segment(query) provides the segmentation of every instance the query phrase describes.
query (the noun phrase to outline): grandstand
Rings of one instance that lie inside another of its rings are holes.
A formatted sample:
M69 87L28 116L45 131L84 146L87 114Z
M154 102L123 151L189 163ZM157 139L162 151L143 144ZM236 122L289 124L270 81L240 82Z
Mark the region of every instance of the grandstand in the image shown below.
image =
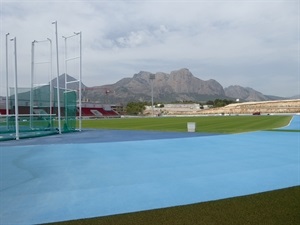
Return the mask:
M119 113L112 109L113 108L109 105L105 105L94 103L82 103L82 116L85 118L111 118L120 117Z
M6 99L5 97L0 97L0 115L5 115L6 113L5 103Z
M120 114L113 108L114 106L106 104L92 103L88 102L90 103L82 103L82 117L87 118L101 118L120 117ZM19 97L19 106L18 106L20 115L21 114L30 114L30 104L29 93L24 92L26 93L22 93ZM36 104L32 110L32 113L36 115L39 114L49 114L52 112L56 112L58 108L54 106L50 108L43 105L43 102L47 102L45 101L47 100L40 102L38 106ZM5 99L4 97L0 99L0 115L4 116L6 113L5 103ZM64 117L66 113L64 107L61 107L61 113L63 117ZM9 109L9 113L10 115L14 114L14 109L10 107ZM76 116L78 117L79 115L79 105L77 104Z

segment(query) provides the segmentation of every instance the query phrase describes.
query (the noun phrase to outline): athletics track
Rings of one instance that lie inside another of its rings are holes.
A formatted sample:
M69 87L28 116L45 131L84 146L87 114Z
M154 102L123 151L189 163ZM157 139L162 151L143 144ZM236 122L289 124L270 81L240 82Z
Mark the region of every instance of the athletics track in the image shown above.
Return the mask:
M160 208L208 201L246 195L300 185L300 116L294 116L289 126L277 131L264 131L227 135L214 135L194 133L174 133L94 130L62 135L57 135L32 139L25 139L17 141L0 142L0 224L37 224L102 216ZM285 132L282 129L295 130L299 132Z

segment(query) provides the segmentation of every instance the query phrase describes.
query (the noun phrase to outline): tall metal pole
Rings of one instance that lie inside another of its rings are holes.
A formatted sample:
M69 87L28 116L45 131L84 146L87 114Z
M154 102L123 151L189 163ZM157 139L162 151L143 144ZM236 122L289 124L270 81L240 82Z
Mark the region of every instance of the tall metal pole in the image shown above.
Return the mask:
M152 116L154 116L154 106L153 103L154 105L153 100L153 83L155 78L155 74L150 74L151 86L151 95L152 109Z
M49 48L50 52L49 60L50 64L49 66L50 68L50 84L49 82L50 96L49 100L50 102L50 107L49 111L50 115L50 123L52 126L52 118L53 108L52 110L53 104L53 92L52 75L52 40L49 38L46 39L49 41L50 49Z
M34 80L34 46L36 42L35 39L32 43L31 54L31 81L30 98L30 126L32 129L32 120L33 118L32 119L33 111L33 92L34 84L33 86Z
M9 92L8 75L8 39L9 33L7 33L6 36L6 115L7 131L9 128L9 101L8 103L9 99L8 99L9 97Z
M65 69L64 76L64 91L66 94L67 90L67 39L68 37L61 36L64 38L65 47L64 62L64 71ZM64 128L66 124L67 126L68 120L68 99L66 96L64 99L65 104L64 113L64 119L65 123Z
M57 25L57 21L53 21L55 22L52 22L52 24L55 24L55 28L56 42L56 50L57 66L57 99L58 103L57 101L58 113L58 126L59 134L63 133L61 131L61 117L60 100L60 95L59 78L59 58L58 54L59 56L58 49L58 40Z
M154 106L153 99L153 81L154 81L152 78L151 82L152 80L151 85L152 83L151 88L151 92L152 100L151 98L152 106L152 116L154 116L154 108L153 104Z
M50 82L49 83L49 105L50 123L52 126L52 110L53 104L52 77L52 43L51 39L47 38L46 40L41 40L39 41L35 40L32 42L31 55L31 80L30 99L30 125L32 128L32 119L34 111L33 109L34 107L34 97L33 95L35 86L34 82L35 78L35 64L39 64L48 63L49 65L49 67L50 77L48 77ZM40 43L42 42L49 42L49 47L50 45L49 52L49 61L47 62L36 62L35 59L35 45L36 43Z
M80 61L79 66L79 80L75 81L80 83L78 88L79 94L78 98L79 110L79 131L81 131L82 127L82 33L81 31L79 32L74 32L74 34L70 36L67 37L63 36L63 37L65 40L65 88L67 91L67 84L69 83L67 80L67 71L68 67L67 66L67 62L70 60L74 60L79 58ZM79 35L80 40L79 47L79 57L68 58L67 51L67 39Z
M80 69L78 70L80 70L79 81L79 131L81 131L82 127L82 32L80 31L79 33L75 33L75 34L79 34L80 36L80 66L79 64Z
M67 38L69 37L64 37L63 35L63 37L65 41L65 61L64 65L65 69L64 80L65 80L65 84L64 87L66 92L67 90Z
M15 37L10 41L14 41L14 51L15 67L15 88L14 92L15 96L15 120L16 136L16 140L19 140L19 120L18 115L19 117L18 106L18 88L17 71L17 54L16 41L16 37Z

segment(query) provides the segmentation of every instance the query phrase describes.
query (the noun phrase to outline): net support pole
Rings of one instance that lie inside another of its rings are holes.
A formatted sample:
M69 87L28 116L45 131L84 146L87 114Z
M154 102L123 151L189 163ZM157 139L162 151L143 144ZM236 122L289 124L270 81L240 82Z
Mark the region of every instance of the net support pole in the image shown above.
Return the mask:
M68 84L67 77L67 41L68 37L64 37L63 35L65 45L64 66L64 71L65 69L64 76L64 93L67 92L67 87L68 89L67 84ZM68 107L64 107L64 112L65 124L67 124L68 118ZM67 105L67 99L66 97L65 102Z
M67 78L67 38L69 37L64 37L63 35L65 46L65 51L64 66L65 71L64 76L64 86L66 92L67 90L67 81L68 83Z
M63 37L65 40L65 91L69 90L67 84L69 83L78 82L78 89L79 94L78 98L79 114L79 126L78 130L81 131L82 129L82 33L81 31L79 32L74 32L74 34L70 36L67 37L63 36ZM67 79L67 72L68 68L67 66L67 62L73 60L77 60L75 59L79 59L79 79L75 81L68 82ZM79 35L79 56L74 57L72 58L68 58L67 51L67 39Z
M61 131L61 117L60 100L60 94L59 77L59 58L58 54L59 56L58 49L58 40L57 25L57 21L55 21L51 23L55 25L56 47L56 51L57 67L57 99L58 115L58 126L59 134L63 133Z
M35 40L32 42L31 55L31 79L30 96L30 128L32 128L33 124L32 120L34 119L32 117L33 113L33 92L34 84L33 86L34 80L34 46L36 41Z
M79 77L79 131L81 131L82 127L82 33L81 31L79 32L80 38L80 63L79 67L80 72Z
M154 117L154 106L153 103L154 105L153 100L153 85L155 77L155 74L150 74L151 86L151 98L152 112L152 117Z
M50 91L49 89L50 97L49 95L50 104L49 108L50 118L50 123L52 128L52 117L53 109L52 111L53 105L53 92L52 75L52 40L49 38L46 39L49 41L50 50L49 48L50 52L49 60L50 64L49 66L50 68L50 80L49 87Z
M6 36L6 119L7 131L9 128L9 102L8 104L9 100L9 92L8 75L8 39L9 33L7 33Z
M16 37L15 37L10 41L14 41L14 55L15 63L14 61L15 67L15 88L14 92L15 96L15 122L16 136L16 140L19 140L19 120L18 115L19 117L18 108L18 91L17 68L17 52Z

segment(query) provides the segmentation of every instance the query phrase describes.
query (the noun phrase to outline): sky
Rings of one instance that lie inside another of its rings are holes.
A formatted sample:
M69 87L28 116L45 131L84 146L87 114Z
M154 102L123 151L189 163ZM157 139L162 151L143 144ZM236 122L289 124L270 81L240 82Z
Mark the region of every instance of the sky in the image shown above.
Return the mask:
M6 45L8 49L8 61L9 87L14 85L15 64L14 43L16 43L18 87L30 87L32 68L32 58L34 67L34 85L48 83L50 78L57 76L56 39L55 26L52 22L57 21L59 75L66 72L75 78L79 78L79 57L80 35L70 37L76 32L81 32L82 54L82 82L89 87L112 84L126 77L130 77L141 71L169 73L182 68L188 68L193 75L203 80L216 79L224 88L233 85L250 87L265 94L288 97L300 94L300 77L299 68L300 50L299 45L300 29L300 0L177 0L140 0L136 1L126 0L29 0L0 0L0 61L0 94L4 95L6 88ZM34 57L32 57L32 44L34 40L39 41L34 44ZM16 37L16 42L9 40Z

